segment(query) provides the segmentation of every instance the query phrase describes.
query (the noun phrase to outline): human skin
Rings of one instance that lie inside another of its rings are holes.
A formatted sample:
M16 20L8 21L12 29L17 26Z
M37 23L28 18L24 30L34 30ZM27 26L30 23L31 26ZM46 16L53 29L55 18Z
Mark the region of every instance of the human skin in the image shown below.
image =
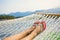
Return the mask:
M33 38L34 38L45 29L41 26L44 26L42 24L43 22L36 21L34 24L38 24L36 25L38 26L34 25L30 28L18 34L8 37L2 40L33 40Z

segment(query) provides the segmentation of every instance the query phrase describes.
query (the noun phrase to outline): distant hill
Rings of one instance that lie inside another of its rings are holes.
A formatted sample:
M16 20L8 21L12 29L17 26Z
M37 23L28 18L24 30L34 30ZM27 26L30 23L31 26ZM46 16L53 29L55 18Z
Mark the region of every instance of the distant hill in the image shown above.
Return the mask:
M12 15L16 17L23 16L25 16L33 14L35 12L39 12L50 13L60 13L60 8L52 8L54 9L42 10L37 10L33 12L28 11L26 12L19 12L11 13L8 15Z
M49 13L60 13L60 8L52 8L54 9L49 9L44 11L44 12Z
M60 13L60 8L51 8L53 9L43 10L37 10L34 12L39 12L50 13Z
M33 13L38 12L50 13L55 13L60 14L60 8L51 8L53 9L41 10L36 10L32 12L31 11L21 12L12 12L6 15L10 15L18 18L21 17L22 17L33 14ZM4 15L5 15L5 14L4 13Z
M20 17L30 15L34 13L32 12L28 12L30 11L26 12L18 12L7 14L10 15L17 17L19 17L22 16Z

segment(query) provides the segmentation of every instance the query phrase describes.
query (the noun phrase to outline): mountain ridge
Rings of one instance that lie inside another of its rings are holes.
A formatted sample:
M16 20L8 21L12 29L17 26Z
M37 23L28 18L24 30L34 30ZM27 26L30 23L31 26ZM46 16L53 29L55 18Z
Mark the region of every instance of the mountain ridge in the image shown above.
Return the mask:
M10 14L6 14L6 15L11 15L17 17L21 16L25 16L30 15L36 12L40 12L47 13L55 13L60 14L60 8L51 8L53 9L43 10L36 10L32 12L31 11L21 12L11 12ZM4 14L4 15L5 15L5 14Z

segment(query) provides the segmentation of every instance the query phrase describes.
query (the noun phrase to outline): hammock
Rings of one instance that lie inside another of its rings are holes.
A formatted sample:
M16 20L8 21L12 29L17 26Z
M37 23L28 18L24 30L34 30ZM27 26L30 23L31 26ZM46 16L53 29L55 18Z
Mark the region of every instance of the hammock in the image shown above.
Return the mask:
M46 15L44 14L33 14L22 18L14 19L10 20L0 21L0 39L2 40L2 39L7 37L12 36L21 32L27 29L28 28L30 28L36 20L42 21L42 20L46 22L46 27L45 31L44 31L34 38L33 40L60 40L60 17L57 18L57 16ZM29 23L29 24L28 25L28 23Z

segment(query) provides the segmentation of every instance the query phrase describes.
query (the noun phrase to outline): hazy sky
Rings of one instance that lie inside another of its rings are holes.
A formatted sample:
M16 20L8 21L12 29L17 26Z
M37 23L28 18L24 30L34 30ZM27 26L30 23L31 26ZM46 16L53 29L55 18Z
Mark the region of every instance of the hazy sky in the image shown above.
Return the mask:
M43 9L44 10L52 8L60 7L60 0L0 0L0 13L7 13L20 11L18 12L22 11L20 12L24 11L28 11L41 10Z

